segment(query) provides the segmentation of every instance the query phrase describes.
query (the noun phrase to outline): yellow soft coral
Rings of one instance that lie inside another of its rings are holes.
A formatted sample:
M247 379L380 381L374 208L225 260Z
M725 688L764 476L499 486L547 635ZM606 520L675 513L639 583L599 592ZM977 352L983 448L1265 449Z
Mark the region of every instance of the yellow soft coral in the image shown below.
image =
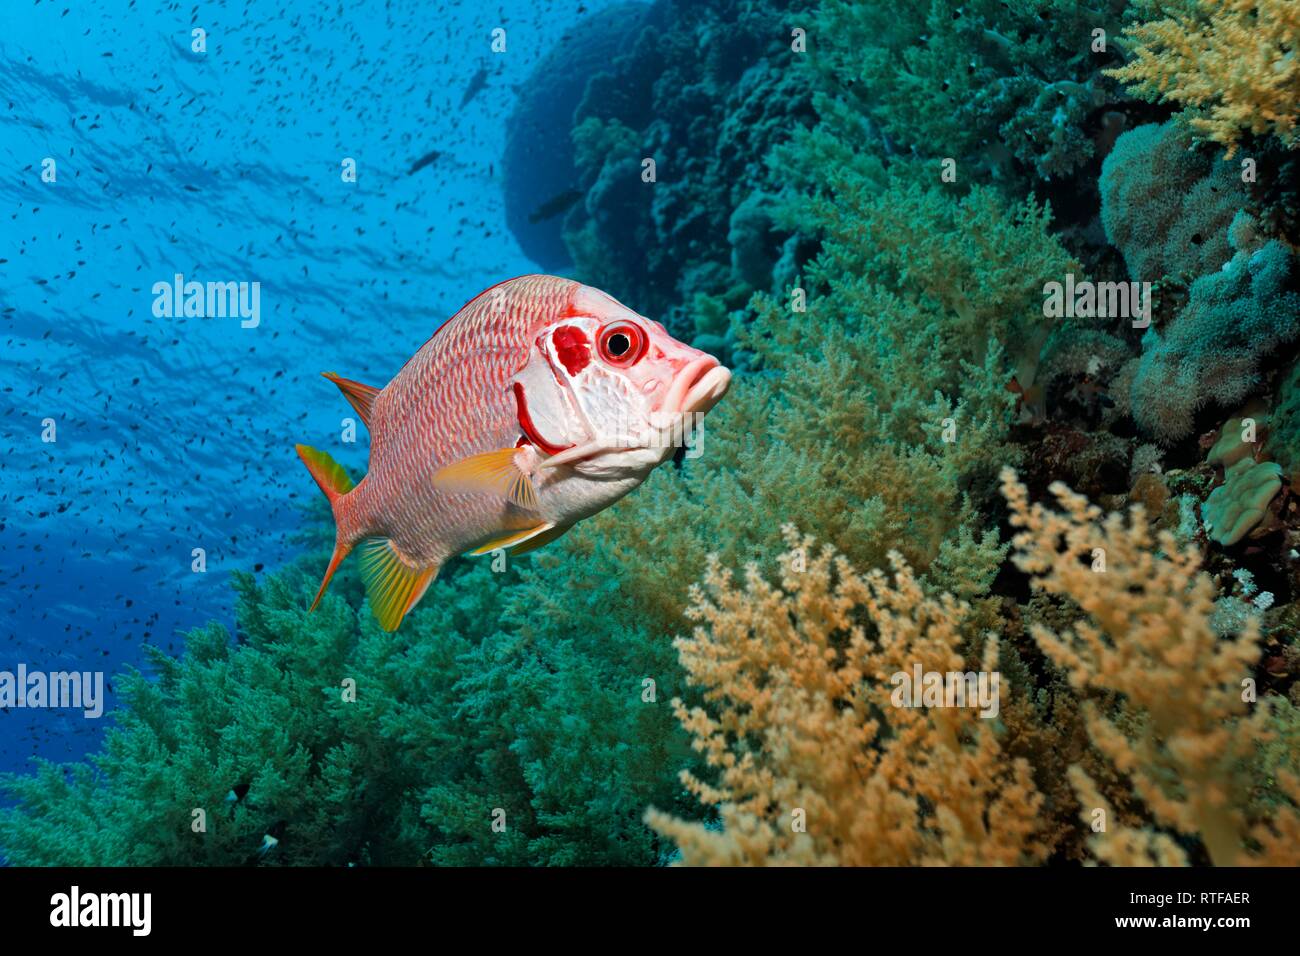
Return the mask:
M908 567L895 554L893 580L878 570L861 576L829 547L811 555L812 542L785 528L789 552L781 558L781 588L771 586L751 565L743 590L714 562L689 615L700 623L692 636L675 642L690 680L704 687L713 712L673 705L718 777L716 786L685 772L682 781L702 802L720 806L722 831L650 811L647 822L676 841L686 864L1014 864L1039 862L1045 854L1038 815L1043 800L1032 783L1028 763L1005 755L992 722L970 708L911 709L892 706L890 675L915 668L940 673L966 670L960 652L967 606L949 596L927 597ZM990 637L984 645L984 671L996 670L997 641Z
M1133 90L1149 100L1177 102L1186 109L1185 119L1197 135L1224 145L1232 157L1244 132L1275 135L1290 149L1300 144L1296 125L1300 111L1300 63L1296 40L1300 39L1300 6L1291 0L1185 0L1157 5L1164 17L1128 27L1126 34L1136 45L1132 61L1106 74L1132 85Z
M1201 840L1215 865L1300 863L1300 847L1294 840L1300 821L1296 808L1283 806L1268 824L1247 819L1249 768L1259 742L1270 738L1271 714L1266 703L1247 703L1247 674L1259 655L1257 624L1252 619L1235 639L1221 640L1210 625L1216 593L1210 577L1200 571L1197 552L1180 549L1170 532L1153 535L1139 506L1128 521L1116 513L1099 522L1100 510L1058 482L1051 487L1063 511L1029 504L1027 491L1008 468L1001 476L1013 526L1020 529L1013 541L1015 563L1033 578L1034 588L1074 601L1084 615L1062 634L1036 624L1031 633L1044 652L1069 675L1072 686L1083 695L1106 697L1121 694L1121 703L1108 710L1092 699L1084 704L1093 745L1129 780L1157 826ZM1154 828L1121 824L1084 770L1074 766L1070 773L1087 823L1101 825L1091 849L1103 861L1122 865L1186 863L1185 854L1170 836ZM1300 804L1300 778L1279 771L1279 789Z
M964 670L969 647L982 646L984 674L998 668L997 638L975 635L968 606L949 595L930 595L895 554L893 577L876 570L862 576L828 546L813 556L811 540L786 527L779 588L750 566L742 589L714 559L689 613L699 626L675 645L690 680L705 689L706 708L673 707L716 777L715 783L685 772L681 780L701 802L719 807L720 825L691 823L651 810L646 822L676 842L686 864L1018 864L1042 862L1052 850L1053 819L1033 776L1050 771L1013 756L1011 739L998 721L983 720L972 707L897 707L891 693L893 675L914 670L943 673ZM1063 510L1035 505L1009 468L1001 476L1015 537L1015 562L1062 612L1059 625L1031 624L1032 638L1079 694L1093 751L1067 769L1096 861L1120 865L1186 865L1186 840L1199 840L1213 864L1300 864L1300 776L1280 765L1268 771L1274 787L1267 805L1251 801L1261 744L1275 737L1272 702L1254 702L1246 679L1259 654L1257 626L1252 620L1235 639L1220 639L1210 625L1216 594L1194 551L1181 551L1168 533L1153 535L1139 507L1130 516L1107 515L1059 483L1052 488ZM1011 707L1029 688L1002 683ZM1112 806L1127 784L1136 799Z

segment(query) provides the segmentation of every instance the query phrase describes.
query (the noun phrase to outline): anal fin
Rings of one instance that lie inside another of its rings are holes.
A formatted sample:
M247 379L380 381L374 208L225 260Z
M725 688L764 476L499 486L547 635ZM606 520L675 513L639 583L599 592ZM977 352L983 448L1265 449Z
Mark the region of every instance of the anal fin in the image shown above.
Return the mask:
M436 576L439 568L435 565L423 568L403 562L388 538L368 538L360 545L360 574L366 587L372 610L382 628L389 632L397 630L405 616L420 600Z

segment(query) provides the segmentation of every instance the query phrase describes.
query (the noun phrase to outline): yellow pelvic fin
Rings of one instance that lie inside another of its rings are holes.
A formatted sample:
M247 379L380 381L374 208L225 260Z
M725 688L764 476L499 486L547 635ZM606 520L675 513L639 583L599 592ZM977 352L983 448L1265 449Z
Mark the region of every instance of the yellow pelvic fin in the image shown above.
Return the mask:
M449 493L476 493L491 492L506 498L521 508L536 511L538 507L536 492L529 476L520 471L515 462L517 448L511 447L478 454L447 465L435 474L433 480L435 487Z
M360 550L360 574L365 585L373 612L383 630L390 632L397 629L405 616L420 600L436 576L438 569L437 565L425 568L413 567L400 558L388 538L368 538L362 544Z
M533 540L538 536L542 535L554 527L553 522L544 522L536 526L518 531L511 531L468 553L474 556L482 555L501 548L507 548ZM520 553L516 550L511 553Z
M573 526L572 524L554 527L528 538L518 546L513 548L510 552L512 556L522 555L544 546L561 537Z

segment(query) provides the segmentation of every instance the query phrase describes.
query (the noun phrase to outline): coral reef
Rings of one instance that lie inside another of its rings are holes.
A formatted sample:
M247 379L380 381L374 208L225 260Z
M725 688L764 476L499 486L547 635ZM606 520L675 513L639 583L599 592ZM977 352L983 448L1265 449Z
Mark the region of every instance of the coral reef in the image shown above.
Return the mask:
M736 366L736 383L678 467L659 468L639 492L520 561L454 561L397 635L379 632L347 567L315 615L307 613L325 540L305 541L302 565L238 579L236 628L198 627L178 658L152 651L148 673L126 675L115 727L90 761L3 779L0 844L10 864L647 865L681 863L950 864L1294 864L1300 840L1300 508L1291 487L1300 463L1300 309L1286 148L1295 141L1294 24L1283 4L944 0L904 7L825 0L814 10L776 0L659 1L583 89L561 83L573 154L556 151L554 207L513 210L571 251L576 273ZM1047 318L1048 282L1151 281L1157 300L1150 328L1083 316ZM891 677L920 669L1001 675L1000 711L894 705ZM1185 110L1126 101L1109 67L1133 52L1116 76ZM1260 159L1255 184L1197 136ZM1232 62L1276 67L1232 80L1222 78ZM807 55L792 49L793 31L806 29Z
M936 0L930 3L890 6L831 0L819 8L819 54L826 70L842 82L858 86L853 98L883 133L886 149L931 158L954 157L964 169L1012 181L1024 174L1040 179L1067 177L1094 156L1095 118L1114 97L1114 86L1097 68L1115 61L1111 49L1093 51L1094 30L1116 35L1125 20L1126 2L1104 0L1091 4L1046 0L1010 4L987 0Z
M564 42L544 56L518 91L518 99L506 125L507 136L501 164L506 223L527 256L544 270L553 271L571 266L571 258L562 236L564 214L580 197L573 141L561 132L568 129L589 80L641 32L649 6L638 2L625 2L592 13L569 31Z
M1173 123L1143 125L1120 136L1102 166L1100 186L1102 201L1101 216L1108 240L1122 251L1132 280L1155 282L1169 275L1187 282L1217 270L1232 257L1227 231L1237 212L1249 202L1246 188L1235 165L1215 161L1191 149L1190 135Z
M1124 33L1132 51L1129 62L1107 74L1129 85L1135 93L1149 99L1176 103L1184 108L1179 119L1199 136L1222 145L1231 158L1245 134L1276 136L1289 149L1298 144L1296 103L1300 96L1300 67L1295 54L1300 38L1300 17L1290 0L1165 0L1152 4L1154 18L1129 26Z
M714 564L688 615L700 623L693 636L676 641L688 678L704 687L713 712L674 700L674 708L719 781L714 785L686 771L682 781L703 803L719 806L720 828L649 811L647 821L677 842L685 864L1012 865L1042 861L1046 845L1038 831L1043 798L1034 787L1028 763L1005 754L992 721L982 720L974 708L900 708L891 674L963 671L969 607L948 596L928 597L909 568L895 555L893 579L878 571L862 576L830 548L820 549L788 527L779 589L750 567L743 589ZM996 670L997 640L982 644L984 669Z
M791 234L774 229L765 198L781 188L766 164L766 155L796 127L811 120L810 96L800 71L791 68L796 57L790 30L804 19L799 4L776 0L724 0L708 4L655 4L630 51L611 57L602 71L592 78L573 116L578 189L585 195L564 220L564 238L579 274L597 287L619 289L621 298L681 333L693 327L686 310L697 294L724 297L733 309L742 307L753 291L767 291L773 284L773 270ZM655 161L654 181L643 181L645 159ZM791 24L784 32L772 30L773 23Z

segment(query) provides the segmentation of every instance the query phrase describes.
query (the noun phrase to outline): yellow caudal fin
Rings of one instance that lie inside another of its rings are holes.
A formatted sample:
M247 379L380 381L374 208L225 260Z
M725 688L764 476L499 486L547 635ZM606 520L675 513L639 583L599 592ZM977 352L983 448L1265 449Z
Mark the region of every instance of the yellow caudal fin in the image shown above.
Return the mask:
M368 428L370 427L371 410L375 397L380 393L380 389L351 380L345 379L332 372L325 372L321 374L337 386Z
M360 573L366 588L372 610L382 629L391 633L397 629L405 616L420 600L436 576L438 569L436 565L423 568L411 566L400 558L388 538L369 538L362 543L360 551Z
M295 449L323 492L331 502L352 490L354 484L343 468L334 461L328 453L297 443Z
M516 548L511 553L519 553L518 548L514 547L544 534L555 526L552 522L545 522L535 526L521 530L509 532L476 549L469 552L472 556L479 556L501 548Z
M515 462L517 448L512 447L483 453L455 462L440 469L433 477L434 486L447 493L494 493L527 510L537 510L538 504L535 490L529 476L520 471Z
M332 507L355 486L341 466L326 453L298 443L295 449L322 491L330 501ZM339 540L336 534L336 545L321 584L309 610L315 610L319 603L340 563L351 549L351 544Z

